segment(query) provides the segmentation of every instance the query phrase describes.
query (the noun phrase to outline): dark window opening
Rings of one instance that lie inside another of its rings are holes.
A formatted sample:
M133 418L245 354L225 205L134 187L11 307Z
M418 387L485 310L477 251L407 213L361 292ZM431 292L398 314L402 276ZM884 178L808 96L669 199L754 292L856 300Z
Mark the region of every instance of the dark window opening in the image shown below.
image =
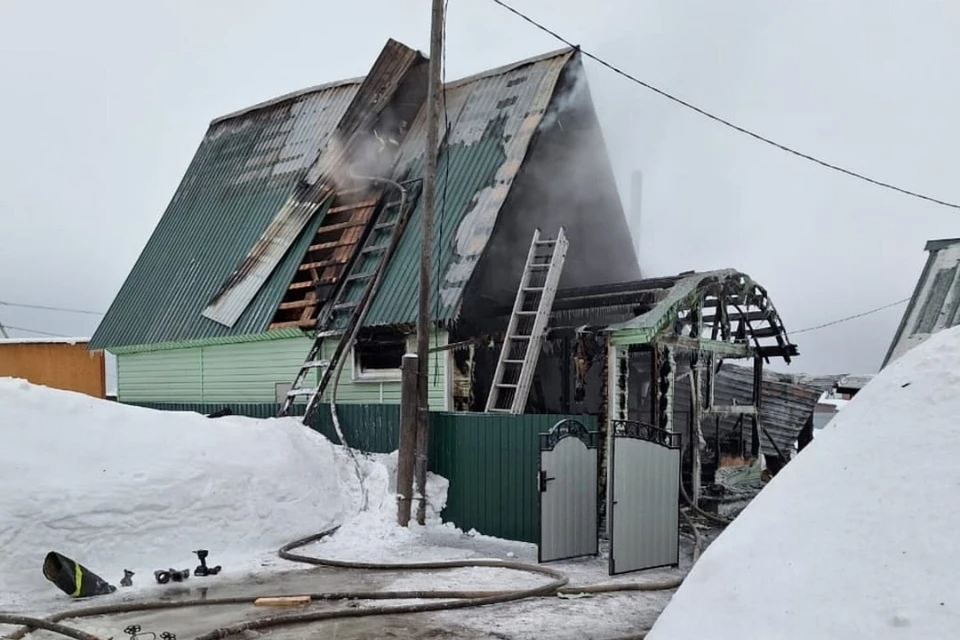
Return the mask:
M406 352L406 337L400 337L395 339L367 340L357 343L355 350L357 364L361 372L399 370L401 367L402 359Z

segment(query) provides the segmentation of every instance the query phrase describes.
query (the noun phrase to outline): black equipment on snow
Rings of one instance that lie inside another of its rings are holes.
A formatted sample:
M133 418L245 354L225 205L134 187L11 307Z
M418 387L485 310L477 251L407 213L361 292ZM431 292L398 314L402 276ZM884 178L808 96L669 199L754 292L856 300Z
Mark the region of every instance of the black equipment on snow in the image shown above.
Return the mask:
M133 585L132 578L135 574L134 572L126 569L124 569L124 577L121 579L120 584L121 587L129 587Z
M116 591L116 587L110 584L84 566L57 552L52 551L47 554L43 564L43 573L46 578L68 595L75 598L83 598L112 593Z
M156 581L160 584L166 584L172 580L174 582L181 582L190 577L190 573L189 569L177 570L170 568L166 570L156 570L154 574Z
M156 633L152 632L143 632L142 627L138 624L134 624L126 627L123 631L130 636L130 640L145 640L149 636L150 640L156 640L158 637ZM176 640L176 636L173 632L165 631L158 636L162 640Z
M206 563L206 559L210 551L204 549L193 551L198 557L200 564L194 571L194 575L200 577L216 575L221 571L222 567L219 565L212 567L208 567Z

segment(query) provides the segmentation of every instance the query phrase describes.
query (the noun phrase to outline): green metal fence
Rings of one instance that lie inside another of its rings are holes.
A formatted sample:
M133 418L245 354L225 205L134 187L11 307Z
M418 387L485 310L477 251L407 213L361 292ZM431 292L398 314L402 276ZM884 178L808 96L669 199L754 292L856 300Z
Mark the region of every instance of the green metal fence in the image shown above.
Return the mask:
M539 453L539 435L564 418L578 418L590 431L596 428L596 417L535 414L513 415L437 412L431 414L430 470L448 479L450 484L446 506L442 513L443 521L452 522L465 531L474 529L486 535L527 542L536 542L538 529L537 496L537 473ZM378 404L366 405L344 404L336 407L345 438L353 448L375 453L388 453L397 449L400 405ZM268 418L277 415L278 404L256 404L140 403L138 405L161 410L190 411L206 414L229 407L235 414L258 418ZM312 427L336 444L341 444L333 427L329 405L320 405L311 422Z
M431 470L450 480L447 504L442 514L444 520L453 522L464 531L475 529L483 534L519 541L536 542L538 530L537 474L539 454L539 434L547 431L560 420L571 417L581 420L589 430L595 429L596 419L592 416L565 416L538 414L508 415L467 413L434 413L431 419Z
M337 404L337 413L344 436L351 447L371 453L387 453L397 450L398 443L399 406L386 404ZM234 414L256 418L269 418L277 416L279 405L272 403L253 404L233 403L134 403L138 406L167 411L190 411L206 415L229 407ZM320 404L312 417L310 426L335 444L341 444L333 424L329 404ZM302 413L304 406L294 406L294 414L298 410Z

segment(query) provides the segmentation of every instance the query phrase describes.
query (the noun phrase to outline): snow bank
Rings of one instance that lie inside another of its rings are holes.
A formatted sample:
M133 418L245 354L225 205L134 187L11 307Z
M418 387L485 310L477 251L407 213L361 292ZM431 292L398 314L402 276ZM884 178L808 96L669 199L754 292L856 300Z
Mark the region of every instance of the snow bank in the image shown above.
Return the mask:
M292 419L259 420L237 417L209 419L194 413L159 412L95 399L84 395L45 388L9 378L0 379L0 610L59 591L41 575L44 555L53 549L73 558L117 586L125 568L136 571L134 590L153 584L153 570L170 567L191 569L198 564L192 551L203 547L210 551L209 563L224 565L224 576L255 570L283 544L347 519L344 532L356 536L389 535L388 510L395 514L390 457L359 458L372 512L358 515L362 495L355 468L346 451ZM430 477L428 496L438 513L445 501L446 480ZM380 519L377 530L365 532L352 518L368 523Z
M958 416L960 412L960 326L935 335L880 373L818 435L817 439L780 473L703 555L656 624L649 640L738 639L758 635L780 639L839 638L955 638L960 622L960 548L955 539L960 528Z

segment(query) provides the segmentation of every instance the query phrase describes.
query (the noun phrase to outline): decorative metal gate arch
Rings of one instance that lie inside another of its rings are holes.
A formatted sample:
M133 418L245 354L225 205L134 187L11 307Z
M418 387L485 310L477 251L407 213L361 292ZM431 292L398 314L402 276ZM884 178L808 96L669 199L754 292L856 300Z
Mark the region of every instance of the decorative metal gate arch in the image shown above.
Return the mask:
M657 567L679 564L679 497L681 465L681 435L641 422L622 420L611 421L611 472L612 508L608 517L610 525L610 546L609 571L610 575Z
M539 527L538 562L545 562L598 554L598 532L597 483L599 448L599 433L590 431L578 420L564 419L555 424L549 432L540 434L540 450L538 476L539 492Z

